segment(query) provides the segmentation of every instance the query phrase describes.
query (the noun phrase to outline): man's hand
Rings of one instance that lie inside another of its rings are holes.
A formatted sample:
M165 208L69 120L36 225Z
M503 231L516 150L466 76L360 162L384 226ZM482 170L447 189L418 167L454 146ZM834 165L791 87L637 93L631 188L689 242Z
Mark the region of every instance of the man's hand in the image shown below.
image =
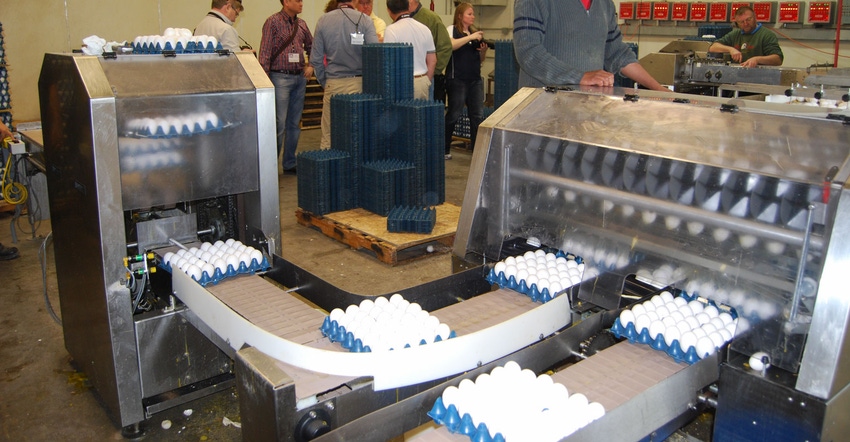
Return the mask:
M738 62L740 63L742 59L742 53L738 50L734 48L732 48L729 52L731 58L734 62Z
M314 68L310 65L308 64L303 68L303 73L304 77L308 79L313 76L314 72Z
M610 87L614 85L614 74L608 72L603 70L598 70L594 71L590 71L585 73L580 81L580 85L591 86L597 86Z

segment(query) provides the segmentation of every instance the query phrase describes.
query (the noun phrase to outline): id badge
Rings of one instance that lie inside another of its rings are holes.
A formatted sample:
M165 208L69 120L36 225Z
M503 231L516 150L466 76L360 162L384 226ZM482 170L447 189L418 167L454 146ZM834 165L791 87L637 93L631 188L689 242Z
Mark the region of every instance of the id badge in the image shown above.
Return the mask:
M354 45L363 45L365 41L364 34L362 33L356 32L351 34L351 44Z
M296 53L290 53L288 56L288 61L291 63L300 63L300 54Z

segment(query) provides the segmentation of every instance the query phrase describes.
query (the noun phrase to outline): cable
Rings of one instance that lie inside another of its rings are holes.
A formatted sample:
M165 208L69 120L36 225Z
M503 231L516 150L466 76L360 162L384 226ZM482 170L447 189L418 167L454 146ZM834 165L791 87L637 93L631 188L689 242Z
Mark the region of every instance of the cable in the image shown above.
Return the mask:
M824 54L833 56L836 55L834 52L829 52L822 50L816 48L805 44L792 38L776 29L777 28L771 28L775 33L792 42L797 45L802 47L808 49ZM839 54L838 57L845 58L850 58L850 56L842 55Z
M62 321L56 313L53 308L48 295L47 286L47 254L46 250L48 242L52 240L52 231L50 231L40 245L38 255L41 265L44 301L48 312L53 319L58 325L62 326Z

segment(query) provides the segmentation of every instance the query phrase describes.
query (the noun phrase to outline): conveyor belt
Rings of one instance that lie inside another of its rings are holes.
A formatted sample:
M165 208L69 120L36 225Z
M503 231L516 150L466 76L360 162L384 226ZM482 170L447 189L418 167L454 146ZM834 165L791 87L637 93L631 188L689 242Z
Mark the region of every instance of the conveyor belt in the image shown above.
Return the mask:
M584 394L590 402L600 402L604 407L607 415L617 408L644 394L652 388L676 374L690 367L687 363L678 363L663 352L657 351L646 345L632 344L627 341L623 341L569 367L552 375L552 380L567 387L569 394L580 393ZM419 442L431 442L446 441L461 442L470 441L467 436L450 433L446 427L427 429L409 440Z
M386 353L350 353L322 336L319 330L325 315L298 298L259 276L247 275L231 278L203 288L179 270L172 277L175 293L216 333L237 350L245 344L252 345L276 359L285 361L291 366L281 365L282 369L300 384L295 396L302 398L326 392L356 377L370 375L375 377L375 389L392 388L454 374L498 358L532 343L566 325L569 320L567 297L557 297L545 305L536 304L524 295L508 290L498 290L431 312L458 334L458 338L436 344ZM325 369L336 376L295 368L290 365L321 371Z

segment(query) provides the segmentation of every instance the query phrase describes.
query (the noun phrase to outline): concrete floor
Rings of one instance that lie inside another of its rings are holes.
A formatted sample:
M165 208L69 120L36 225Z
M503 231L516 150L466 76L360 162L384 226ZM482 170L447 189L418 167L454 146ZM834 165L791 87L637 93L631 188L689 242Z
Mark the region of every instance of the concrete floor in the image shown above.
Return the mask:
M64 346L62 328L48 314L43 289L39 250L51 227L49 221L40 222L33 235L25 218L20 218L16 224L18 242L13 244L9 226L13 219L10 213L0 213L0 243L19 248L21 257L12 261L0 261L0 406L0 441L44 441L60 439L69 441L122 440L121 432L109 418L88 384L84 375L75 369ZM318 275L331 283L354 293L384 294L451 274L450 254L442 254L391 267L362 252L355 251L315 230L297 224L294 214L297 207L296 176L280 176L280 203L283 257ZM238 423L240 419L235 390L231 389L158 414L144 423L144 440L187 440L224 441L241 440L240 429L221 423L226 418ZM461 205L472 151L455 148L453 160L446 162L446 201ZM52 247L47 246L47 296L53 309L59 314L59 304ZM320 130L304 130L298 150L306 150L318 145ZM166 430L160 424L165 420L171 420L171 428ZM191 408L192 414L188 417L183 413Z

